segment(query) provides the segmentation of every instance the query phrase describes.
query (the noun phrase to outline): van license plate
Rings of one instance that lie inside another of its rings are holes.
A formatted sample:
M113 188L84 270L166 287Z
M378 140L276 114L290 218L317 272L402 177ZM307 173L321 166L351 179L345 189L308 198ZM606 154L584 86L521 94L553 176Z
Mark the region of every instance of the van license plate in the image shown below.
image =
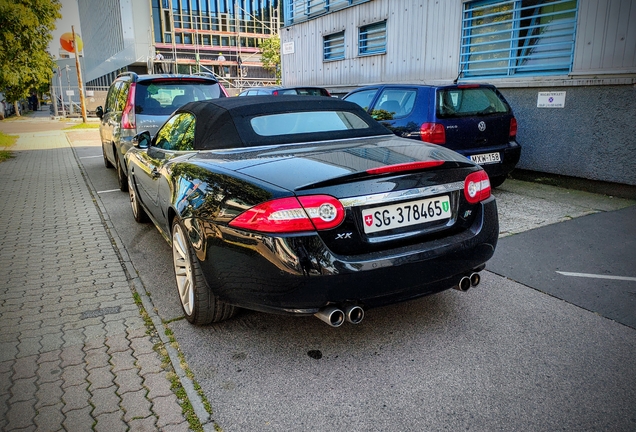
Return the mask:
M470 156L471 161L481 165L486 164L495 163L499 163L501 162L500 153L496 152L497 153L492 153L473 155Z

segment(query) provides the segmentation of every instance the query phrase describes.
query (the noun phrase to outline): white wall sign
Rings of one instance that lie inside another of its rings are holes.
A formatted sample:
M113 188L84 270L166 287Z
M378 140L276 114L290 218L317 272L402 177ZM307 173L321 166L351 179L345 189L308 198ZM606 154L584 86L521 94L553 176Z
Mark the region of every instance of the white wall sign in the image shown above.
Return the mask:
M91 97L95 96L94 95L94 91L92 90L87 90L86 92L86 96Z
M564 108L565 103L566 91L560 92L538 92L537 107L540 108Z
M74 96L74 90L66 90L66 95L69 96Z
M283 54L293 54L294 52L294 43L293 41L291 42L287 42L283 44Z

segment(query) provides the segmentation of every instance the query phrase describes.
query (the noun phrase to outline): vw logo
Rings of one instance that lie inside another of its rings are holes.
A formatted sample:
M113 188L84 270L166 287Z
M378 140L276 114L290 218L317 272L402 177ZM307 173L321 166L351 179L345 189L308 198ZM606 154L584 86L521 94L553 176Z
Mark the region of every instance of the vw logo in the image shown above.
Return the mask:
M479 131L485 131L486 127L486 125L484 121L480 121L478 124L478 127Z

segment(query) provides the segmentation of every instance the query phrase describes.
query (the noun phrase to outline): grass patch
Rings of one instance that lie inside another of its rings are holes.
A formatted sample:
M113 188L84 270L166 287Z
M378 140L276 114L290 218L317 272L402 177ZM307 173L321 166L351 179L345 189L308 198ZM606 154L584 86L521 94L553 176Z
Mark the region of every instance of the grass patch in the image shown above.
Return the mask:
M18 138L17 136L4 134L5 133L0 132L0 162L3 162L9 159L14 157L13 153L7 149L15 144Z
M93 129L98 129L99 127L99 123L95 123L91 122L92 123L79 123L79 124L68 127L67 127L63 130L72 130Z

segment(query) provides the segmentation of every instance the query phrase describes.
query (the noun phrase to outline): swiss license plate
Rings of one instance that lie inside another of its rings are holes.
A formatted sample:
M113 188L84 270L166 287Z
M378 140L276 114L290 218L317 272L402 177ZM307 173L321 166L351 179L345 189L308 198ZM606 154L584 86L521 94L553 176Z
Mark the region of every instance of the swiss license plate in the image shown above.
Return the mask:
M474 162L481 165L484 164L496 163L500 163L501 162L500 153L496 152L495 153L479 154L470 156L470 159Z
M408 226L450 218L451 216L450 201L448 196L440 196L438 197L407 202L364 210L362 212L365 233L371 233Z

